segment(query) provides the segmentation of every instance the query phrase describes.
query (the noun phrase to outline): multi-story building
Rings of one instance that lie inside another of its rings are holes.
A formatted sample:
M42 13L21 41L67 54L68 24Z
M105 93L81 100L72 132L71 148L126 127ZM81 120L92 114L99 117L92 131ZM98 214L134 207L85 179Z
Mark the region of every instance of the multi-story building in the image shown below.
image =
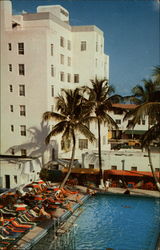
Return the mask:
M136 108L136 105L134 104L120 104L116 103L118 104L113 104L113 109L114 110L110 111L110 115L116 123L118 127L118 129L111 129L108 134L108 141L111 145L111 148L115 146L122 144L122 146L126 144L126 146L138 146L140 145L141 137L148 129L148 117L146 116L141 119L138 124L136 124L134 128L128 128L129 119L125 119L124 121L124 118L127 112Z
M10 0L0 1L1 11L1 108L0 140L1 142L0 154L5 155L39 156L44 154L47 161L54 157L55 152L58 152L59 157L70 158L70 153L63 152L60 145L61 137L51 140L50 146L46 147L44 142L44 138L52 127L42 123L42 114L46 111L51 111L55 110L55 97L60 93L62 88L73 88L90 84L90 79L101 79L108 78L109 72L109 61L108 56L104 54L104 39L103 32L95 26L71 26L69 23L69 12L60 5L50 6L38 6L37 13L31 14L27 13L19 15L12 15L12 5ZM96 142L90 146L87 139L79 135L76 152L76 158L81 158L81 153L90 148L97 150ZM102 149L107 147L107 126L103 129L103 142ZM91 129L96 136L97 130L97 124L91 124Z

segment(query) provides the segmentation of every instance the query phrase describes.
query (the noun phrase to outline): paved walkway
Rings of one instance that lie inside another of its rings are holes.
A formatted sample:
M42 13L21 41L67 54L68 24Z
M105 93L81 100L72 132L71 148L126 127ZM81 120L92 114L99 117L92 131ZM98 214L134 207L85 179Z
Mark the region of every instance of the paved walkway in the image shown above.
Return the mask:
M134 195L147 196L160 198L160 192L156 191L146 190L138 189L128 188L130 192L131 195ZM126 189L122 188L109 188L108 192L111 193L118 194L122 194L124 193Z

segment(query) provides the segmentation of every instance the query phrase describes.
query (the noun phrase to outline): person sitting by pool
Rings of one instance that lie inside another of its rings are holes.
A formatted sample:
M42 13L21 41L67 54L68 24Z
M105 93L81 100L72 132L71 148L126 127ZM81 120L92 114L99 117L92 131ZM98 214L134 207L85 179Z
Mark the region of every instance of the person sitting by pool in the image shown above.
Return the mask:
M42 216L43 218L43 216L48 218L49 219L53 218L52 217L52 215L50 213L46 212L44 207L43 204L39 211L39 216Z
M83 203L81 199L80 194L77 194L76 197L76 202L79 202L77 203L82 204Z
M65 200L65 198L61 189L57 190L55 194L55 198L58 200Z
M130 195L130 190L126 189L127 190L123 193L129 195Z
M63 205L67 210L73 213L73 210L70 202L67 200Z
M95 190L91 190L88 186L86 192L88 193L86 194L95 195L96 193L96 191Z
M1 228L4 224L4 220L2 212L0 212L0 226Z
M110 182L108 178L105 182L105 190L108 191L110 184Z

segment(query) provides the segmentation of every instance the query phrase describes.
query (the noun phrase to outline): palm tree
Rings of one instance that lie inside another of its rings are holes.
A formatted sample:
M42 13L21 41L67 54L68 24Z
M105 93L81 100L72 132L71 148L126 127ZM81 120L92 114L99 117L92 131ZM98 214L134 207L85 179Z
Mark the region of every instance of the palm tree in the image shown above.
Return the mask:
M139 104L137 105L147 102L154 101L154 96L155 90L156 92L159 85L160 85L158 81L154 81L151 79L148 80L144 79L142 81L144 85L144 87L140 85L136 85L132 90L132 95L130 99L132 103Z
M82 96L79 89L74 89L76 90L63 90L64 96L61 96L63 95L57 97L57 111L59 111L59 113L53 112L45 112L43 115L43 120L47 121L52 119L59 122L53 127L53 128L46 138L46 144L48 144L51 138L52 137L57 135L58 134L62 133L62 144L64 148L70 148L70 147L72 143L72 150L71 159L69 165L68 172L61 184L60 187L64 186L71 172L71 169L73 165L75 152L76 142L76 131L81 133L92 142L95 138L94 136L85 124L89 119L90 110L87 106Z
M139 121L142 117L147 115L148 117L148 130L142 137L142 148L146 147L148 151L149 161L152 173L155 180L155 182L159 191L160 191L160 185L154 172L151 156L151 152L150 145L153 140L157 140L160 139L160 66L158 66L154 68L152 76L153 76L153 81L152 79L148 80L143 79L144 87L138 85L132 89L133 97L132 95L129 99L134 103L139 104L135 109L126 114L124 118L124 120L128 119L128 118L132 117L132 120L128 123L128 127L132 127L133 128ZM152 126L150 125L153 124Z
M152 76L153 76L155 81L160 83L160 66L156 66L156 68L155 66L153 72Z
M112 93L114 93L114 89L111 85L110 87L106 79L101 80L95 79L96 80L91 80L92 85L91 89L90 87L84 87L85 91L89 94L88 105L92 106L92 114L94 111L95 115L95 120L98 124L98 147L99 163L100 176L99 174L100 182L101 184L102 179L102 169L101 150L101 124L103 123L107 123L109 127L114 127L118 130L118 127L114 120L111 117L107 112L111 110L112 110L112 103L114 103L120 100L121 96L119 95L113 95L111 96Z
M156 140L160 140L160 94L159 97L159 102L147 102L137 107L131 112L126 115L125 118L126 119L130 117L132 117L132 119L128 126L133 128L138 122L141 118L143 116L149 115L148 116L153 123L154 121L154 125L150 128L148 130L142 137L142 147L146 147L148 151L149 161L152 173L158 190L160 191L160 184L154 171L154 170L151 157L151 152L150 145L152 141Z

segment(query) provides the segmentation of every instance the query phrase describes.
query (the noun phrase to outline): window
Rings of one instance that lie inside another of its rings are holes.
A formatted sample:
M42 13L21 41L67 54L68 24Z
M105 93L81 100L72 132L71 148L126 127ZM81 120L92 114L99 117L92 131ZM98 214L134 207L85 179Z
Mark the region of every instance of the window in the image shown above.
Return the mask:
M64 55L62 54L60 54L60 63L63 64L64 64Z
M51 65L51 76L54 77L54 67L55 66Z
M98 146L98 139L95 140L96 144L95 142L96 145L96 149Z
M64 81L64 72L60 72L60 80L63 81Z
M138 123L139 126L141 123L140 118L137 123Z
M132 166L131 169L131 171L137 171L137 167L136 166Z
M69 39L67 42L67 49L70 50L71 50L71 41Z
M8 68L9 66L9 71L12 72L12 64L9 64Z
M107 144L106 143L106 136L103 136L103 145Z
M86 41L81 41L81 51L85 51L86 49Z
M9 88L10 92L13 92L13 86L11 85L9 85Z
M94 169L94 164L89 164L89 168L91 169Z
M51 105L51 112L54 112L54 105Z
M64 37L60 37L60 46L63 47L64 47Z
M74 83L79 83L79 74L74 74Z
M15 151L14 148L12 148L10 149L11 155L15 155Z
M14 125L11 125L11 132L14 132Z
M121 120L120 119L116 119L115 121L117 124L121 124Z
M67 75L67 81L70 82L71 82L71 74L69 72Z
M23 55L24 55L24 43L18 43L18 54Z
M96 42L96 52L98 52L98 42Z
M14 176L14 181L17 185L17 176Z
M103 51L103 44L101 44L101 54Z
M142 125L145 125L145 120L142 120Z
M10 111L13 112L13 105L10 105Z
M114 114L123 114L123 110L121 109L114 109Z
M85 121L85 125L89 130L90 128L90 122L88 120L86 123Z
M98 65L98 59L96 57L95 64L96 68Z
M21 136L26 136L26 126L24 125L20 125L20 132Z
M88 140L86 139L79 139L79 148L82 149L88 149Z
M24 64L19 64L19 75L25 75L25 68Z
M19 85L19 95L21 96L25 96L25 85Z
M54 97L54 85L51 85L51 96Z
M11 51L12 50L12 46L11 43L8 43L8 50Z
M116 165L112 165L111 168L111 170L117 170L117 166Z
M68 57L67 60L67 65L70 66L71 66L71 57Z
M155 168L155 172L159 172L160 170L160 168Z
M53 56L54 49L54 45L52 43L51 45L51 56Z
M25 105L20 105L20 116L26 116L26 110Z
M21 149L21 156L27 156L27 150L25 149Z

